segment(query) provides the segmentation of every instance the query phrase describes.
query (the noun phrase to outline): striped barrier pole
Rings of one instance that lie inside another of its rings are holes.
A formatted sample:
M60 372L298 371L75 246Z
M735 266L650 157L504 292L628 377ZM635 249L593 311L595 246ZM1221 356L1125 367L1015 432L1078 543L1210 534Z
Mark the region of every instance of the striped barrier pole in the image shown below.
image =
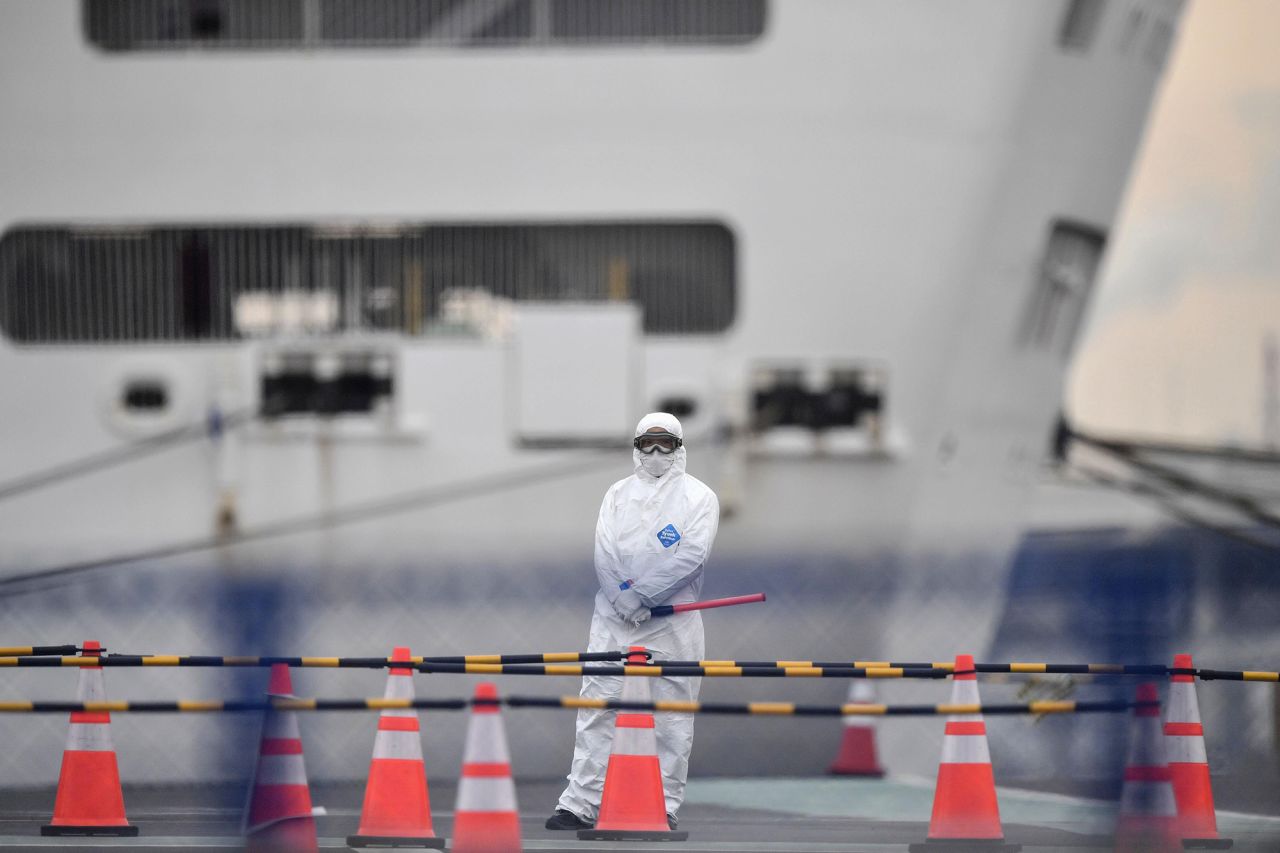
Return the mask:
M109 700L85 702L9 700L0 702L0 713L226 713L276 711L380 711L389 709L455 711L488 704L498 704L513 708L555 709L583 709L763 716L925 716L975 714L999 716L1020 715L1056 715L1078 713L1124 713L1136 708L1159 707L1159 702L1091 701L1047 701L979 705L950 703L906 705L867 704L815 705L767 701L740 703L693 702L662 700L647 702L585 698L578 696L546 697L511 696L500 699L426 699L346 698L342 699L272 698L257 700L153 700L143 701Z
M558 664L618 662L625 654L621 652L571 652L516 655L480 655L413 657L407 663L380 657L139 655L108 654L100 658L78 655L0 655L0 667L269 667L278 663L297 668L385 668L410 664L423 673L445 673L591 675L647 674L729 676L860 677L849 670L866 670L866 677L946 677L954 673L953 662L835 661L786 660L764 661L708 660L692 661L654 660L650 667L663 668L663 672L622 672L619 668L582 671ZM1061 664L1032 662L976 663L971 671L981 674L1062 674L1147 676L1189 675L1204 680L1228 680L1258 682L1280 682L1280 671L1223 670L1157 665L1111 664ZM25 649L59 650L63 647L21 647ZM505 669L479 669L498 666Z
M270 667L280 663L295 668L394 668L403 666L406 662L380 657L277 656L130 655L122 654L106 655L100 658L75 655L76 648L71 647L71 654L60 657L24 656L0 656L0 666L21 667L73 667L80 666L141 667ZM619 662L625 657L624 652L600 652L443 656L412 656L406 663L414 664L532 664L590 662Z
M25 646L0 647L0 657L67 655L78 655L82 650L72 643L67 645Z

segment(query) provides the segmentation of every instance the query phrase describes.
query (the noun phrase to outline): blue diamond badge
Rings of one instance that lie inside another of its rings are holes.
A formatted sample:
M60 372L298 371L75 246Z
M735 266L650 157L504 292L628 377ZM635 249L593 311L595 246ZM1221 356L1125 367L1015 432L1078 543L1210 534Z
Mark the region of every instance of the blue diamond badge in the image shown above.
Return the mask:
M681 539L681 533L671 524L669 524L657 533L657 537L662 544L664 548L669 548Z

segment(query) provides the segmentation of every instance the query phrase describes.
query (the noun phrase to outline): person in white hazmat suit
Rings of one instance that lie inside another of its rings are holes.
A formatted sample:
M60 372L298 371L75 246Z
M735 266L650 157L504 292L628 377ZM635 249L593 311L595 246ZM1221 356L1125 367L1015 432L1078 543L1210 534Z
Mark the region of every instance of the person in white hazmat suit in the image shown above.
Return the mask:
M660 658L701 661L705 654L702 615L693 611L650 620L649 607L698 601L705 568L718 529L719 504L713 490L687 472L681 422L669 413L652 413L639 420L633 443L634 474L610 486L603 499L596 528L594 563L598 584L588 646L589 651L625 650L632 645L644 646ZM546 825L548 829L578 829L592 827L598 814L612 742L616 712L580 708L577 719L575 748L567 785ZM655 731L669 823L674 827L676 814L683 800L694 726L693 714L656 713ZM697 700L700 678L653 678L654 700ZM622 677L583 677L582 697L619 698L622 687Z

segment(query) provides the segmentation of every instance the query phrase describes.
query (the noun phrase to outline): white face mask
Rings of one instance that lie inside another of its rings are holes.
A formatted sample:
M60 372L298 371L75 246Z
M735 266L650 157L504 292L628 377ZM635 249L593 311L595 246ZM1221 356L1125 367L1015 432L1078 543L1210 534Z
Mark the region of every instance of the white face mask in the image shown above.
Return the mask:
M674 461L675 454L652 453L650 454L640 454L640 463L644 470L651 476L658 478L662 477L670 468Z

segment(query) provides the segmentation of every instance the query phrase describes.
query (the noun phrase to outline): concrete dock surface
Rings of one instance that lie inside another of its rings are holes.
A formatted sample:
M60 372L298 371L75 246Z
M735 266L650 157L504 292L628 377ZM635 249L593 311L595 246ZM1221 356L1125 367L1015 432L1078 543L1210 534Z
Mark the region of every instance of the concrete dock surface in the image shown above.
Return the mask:
M665 851L775 851L788 853L905 852L909 845L926 839L933 794L933 779L892 775L882 780L822 777L804 778L697 778L690 781L678 828L690 832L684 842L615 842L579 841L574 833L546 831L542 824L553 808L563 782L556 779L517 780L524 849L532 851ZM137 838L43 838L38 833L53 811L53 789L12 790L0 797L0 847L7 849L240 849L239 830L244 792L239 786L125 787L125 799L129 820L141 829ZM1005 838L1035 852L1111 849L1115 802L1003 786L998 793ZM317 821L321 849L346 849L346 836L357 831L363 783L313 784L313 803L327 810ZM1219 810L1219 833L1235 840L1235 851L1280 851L1280 816ZM430 781L433 826L439 837L451 836L455 779Z

